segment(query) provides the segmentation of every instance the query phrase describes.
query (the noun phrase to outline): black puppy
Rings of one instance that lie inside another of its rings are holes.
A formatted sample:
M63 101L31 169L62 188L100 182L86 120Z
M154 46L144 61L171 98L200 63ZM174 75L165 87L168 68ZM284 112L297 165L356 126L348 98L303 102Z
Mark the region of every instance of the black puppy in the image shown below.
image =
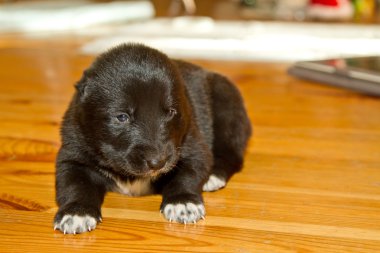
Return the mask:
M123 44L99 56L76 85L77 90L64 117L61 131L62 145L57 158L56 183L56 198L59 208L54 221L55 228L65 233L80 233L93 230L101 219L101 206L107 191L114 191L133 196L158 193L163 195L161 210L167 220L183 223L195 222L204 217L205 211L201 191L214 191L225 186L230 177L242 167L244 150L251 132L251 127L238 90L224 77L183 61L172 60L157 50L138 44Z

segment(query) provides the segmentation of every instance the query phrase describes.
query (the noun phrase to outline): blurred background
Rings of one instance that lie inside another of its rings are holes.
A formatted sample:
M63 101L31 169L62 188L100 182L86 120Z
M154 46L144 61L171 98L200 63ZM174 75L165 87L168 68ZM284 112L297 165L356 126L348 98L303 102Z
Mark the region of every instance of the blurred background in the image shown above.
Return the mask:
M23 34L30 37L56 36L71 34L91 39L80 49L83 54L97 54L116 44L130 41L141 42L158 48L175 57L205 59L279 61L291 62L301 60L310 60L337 57L380 55L380 0L189 0L93 1L75 1L1 0L0 5L0 39L13 34Z
M182 1L162 0L164 1L157 0L153 2L157 10L157 16L173 16L189 14L199 16L208 16L216 19L225 20L275 20L298 21L328 21L361 22L380 22L378 9L380 1L372 0L276 0L204 0L188 0Z

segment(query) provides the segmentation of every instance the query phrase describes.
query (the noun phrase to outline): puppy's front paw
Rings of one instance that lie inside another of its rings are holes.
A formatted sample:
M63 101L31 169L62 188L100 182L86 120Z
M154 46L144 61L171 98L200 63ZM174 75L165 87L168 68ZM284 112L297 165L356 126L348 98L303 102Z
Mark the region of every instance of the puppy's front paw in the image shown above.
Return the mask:
M168 219L170 222L175 221L181 223L187 224L188 223L195 223L200 219L204 219L205 213L205 208L203 204L195 204L190 202L185 204L180 203L174 204L166 204L161 211L162 211L166 219Z
M76 234L85 232L90 231L95 229L97 224L97 220L93 217L89 215L83 215L85 216L77 215L73 215L67 214L63 216L61 220L55 222L54 226L54 230L58 230L57 229L61 231L65 234Z
M54 224L54 230L59 230L66 234L75 234L87 232L94 230L96 227L97 223L102 221L101 216L100 209L90 206L84 206L79 203L75 202L64 206L61 206L55 217Z

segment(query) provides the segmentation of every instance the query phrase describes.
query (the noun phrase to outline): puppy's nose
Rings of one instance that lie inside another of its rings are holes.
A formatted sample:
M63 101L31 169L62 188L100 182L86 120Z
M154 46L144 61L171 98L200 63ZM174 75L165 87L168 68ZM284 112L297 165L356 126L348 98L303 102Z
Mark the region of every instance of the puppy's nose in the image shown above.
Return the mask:
M166 162L166 158L162 157L154 157L156 158L148 159L146 160L148 167L152 170L158 170L164 167Z

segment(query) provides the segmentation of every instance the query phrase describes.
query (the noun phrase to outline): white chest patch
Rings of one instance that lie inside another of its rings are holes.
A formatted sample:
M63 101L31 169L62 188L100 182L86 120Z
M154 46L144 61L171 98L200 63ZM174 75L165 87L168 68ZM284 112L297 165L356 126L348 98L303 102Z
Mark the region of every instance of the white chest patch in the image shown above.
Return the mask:
M153 193L153 191L150 178L145 178L147 179L137 179L133 181L132 182L128 181L115 180L117 187L117 189L116 189L119 193L131 196L139 196L148 195Z

